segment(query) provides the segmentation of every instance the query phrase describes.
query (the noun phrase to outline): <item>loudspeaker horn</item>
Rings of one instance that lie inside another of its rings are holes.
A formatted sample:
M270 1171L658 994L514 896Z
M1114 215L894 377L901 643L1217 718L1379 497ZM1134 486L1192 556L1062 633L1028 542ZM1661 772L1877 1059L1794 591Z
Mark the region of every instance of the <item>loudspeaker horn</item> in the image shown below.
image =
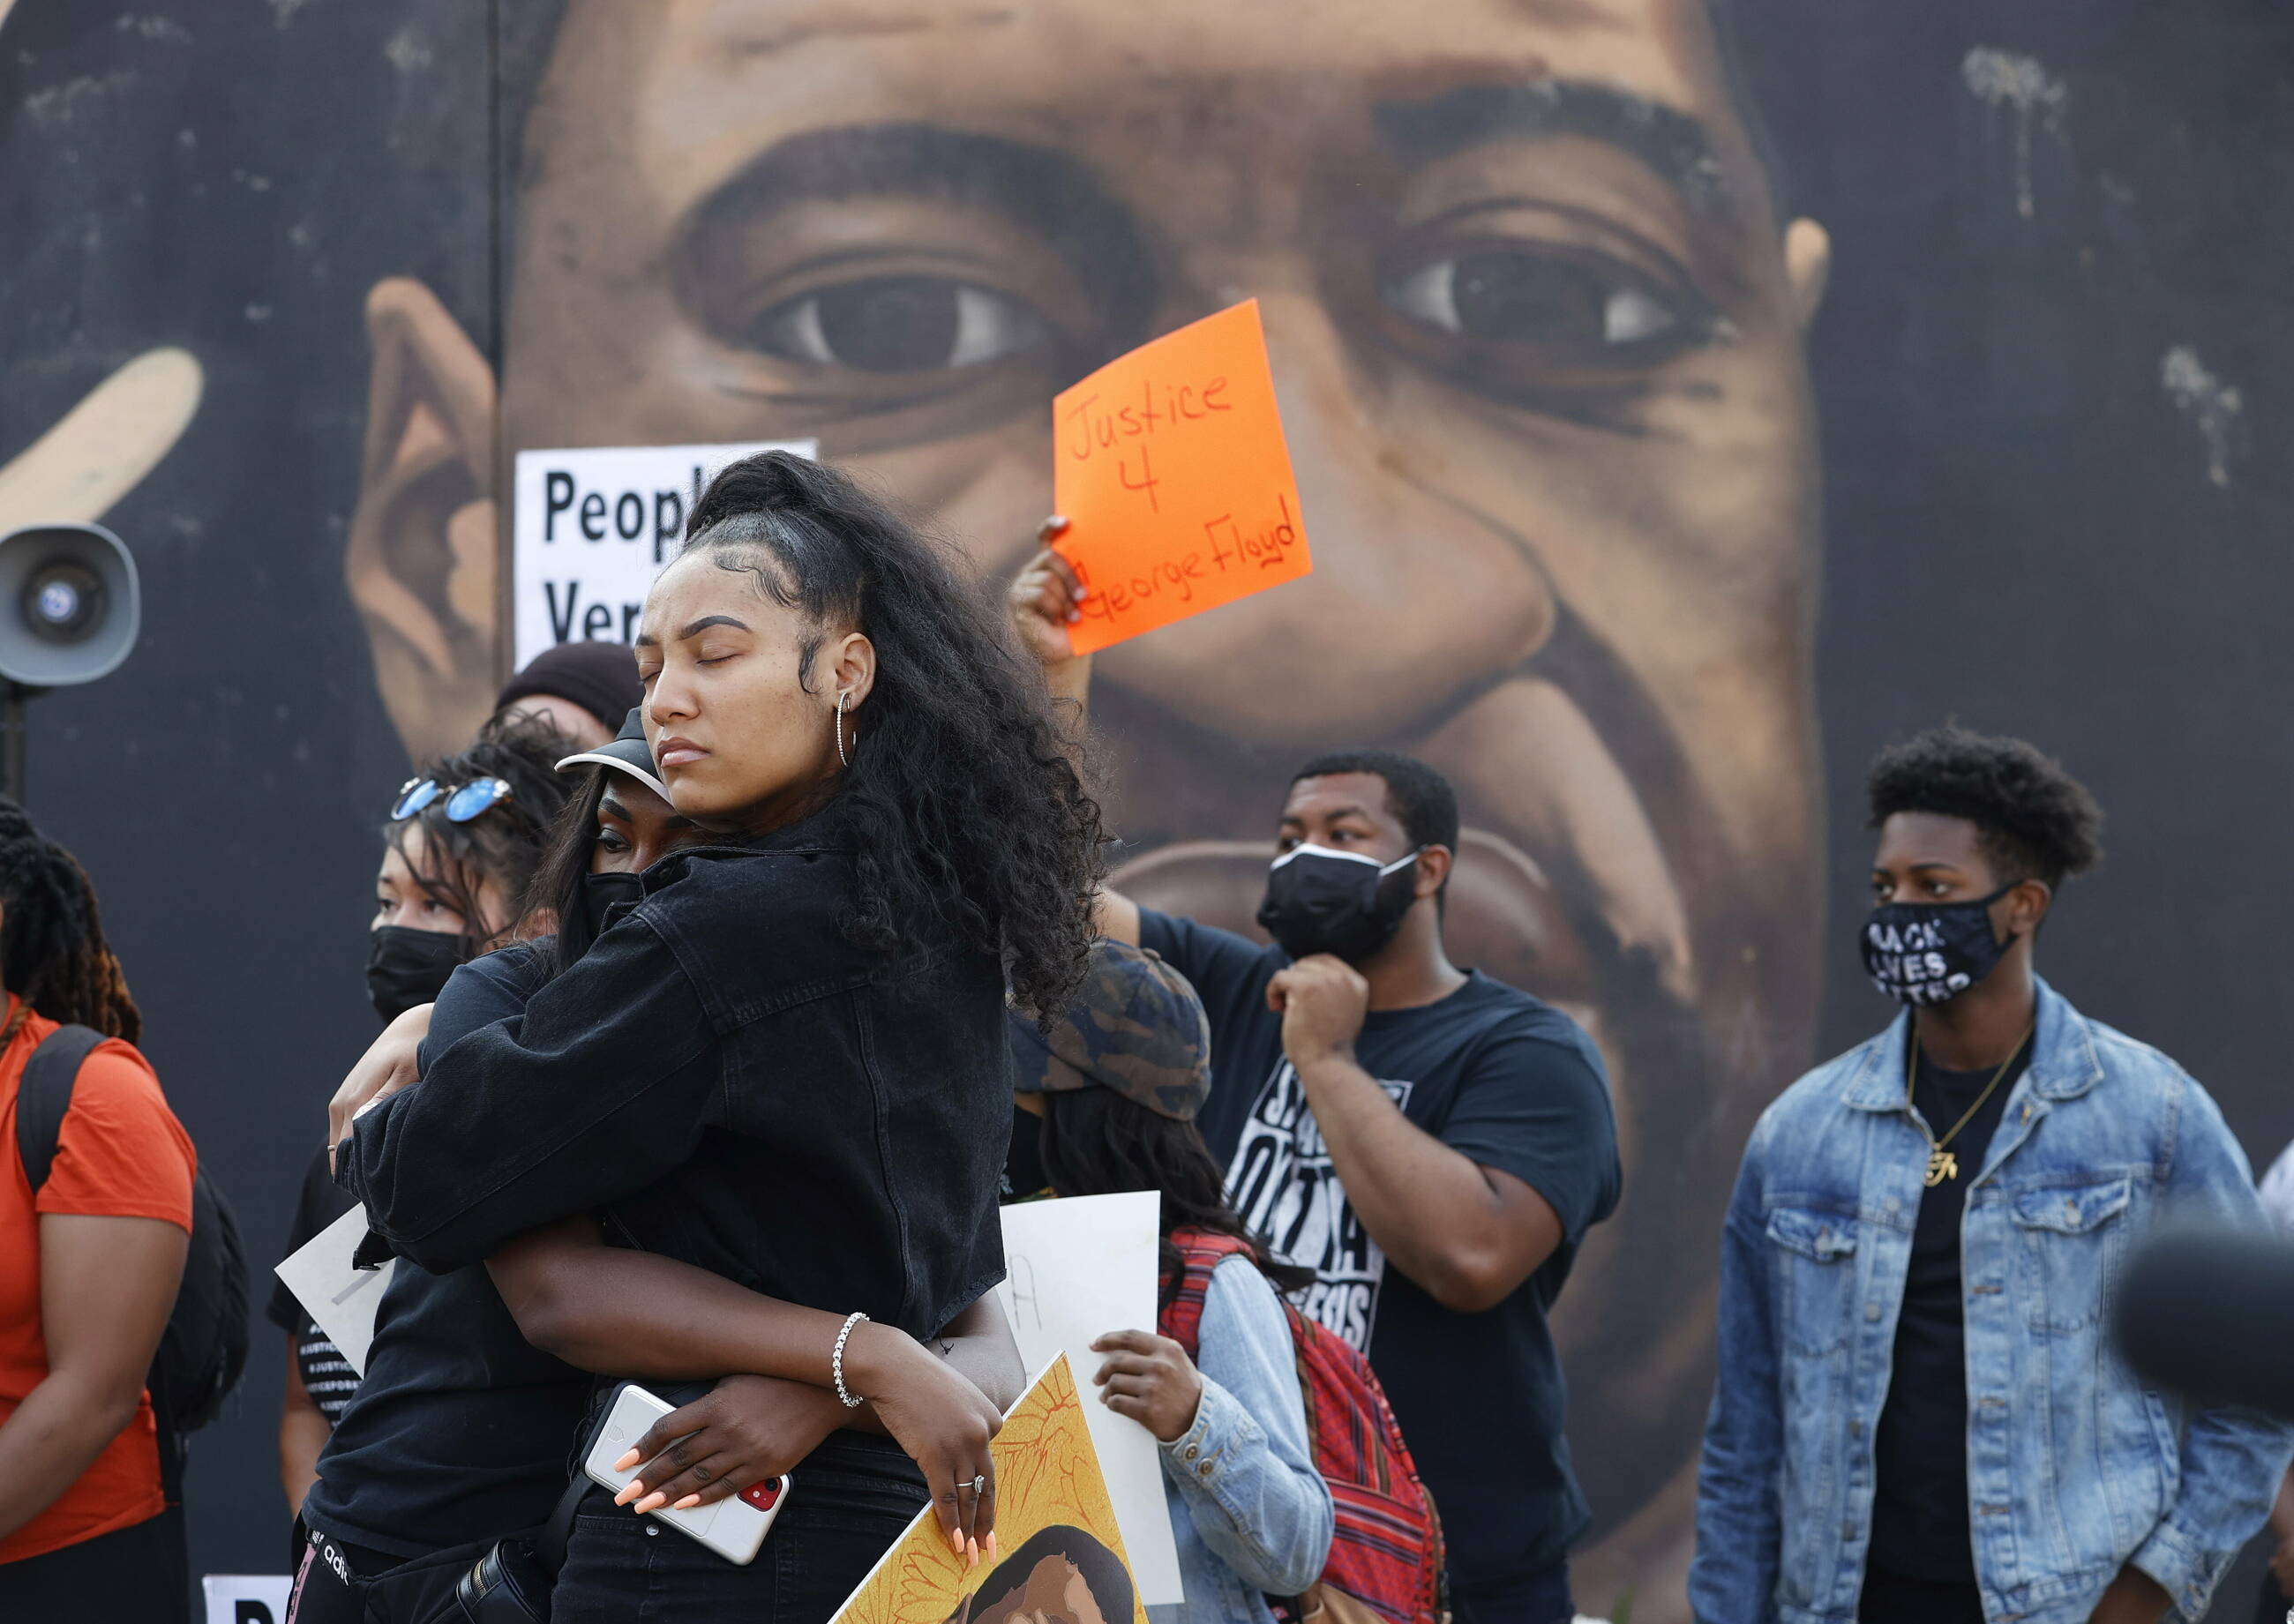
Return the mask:
M101 524L28 525L0 536L0 680L37 690L94 681L117 668L134 646L140 627L140 592L134 563L125 543Z

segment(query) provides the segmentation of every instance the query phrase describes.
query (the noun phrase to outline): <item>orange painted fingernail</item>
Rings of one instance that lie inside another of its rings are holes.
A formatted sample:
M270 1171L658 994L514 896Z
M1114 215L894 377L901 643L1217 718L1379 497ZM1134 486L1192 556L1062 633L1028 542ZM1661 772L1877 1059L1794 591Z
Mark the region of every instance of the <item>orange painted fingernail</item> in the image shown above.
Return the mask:
M968 1567L975 1568L980 1564L980 1557L979 1546L976 1540L967 1540Z
M634 1510L640 1514L648 1513L657 1508L664 1501L666 1497L660 1493L656 1492L648 1495L635 1506Z
M645 1492L644 1485L641 1481L633 1479L616 1494L614 1504L623 1506Z
M997 1559L998 1547L996 1534L991 1531L985 1539L984 1549L988 1561L993 1562Z
M618 1472L629 1470L639 1462L639 1451L633 1448L626 1452L614 1462L612 1470Z
M684 1510L698 1505L700 1501L700 1496L696 1493L686 1496L675 1504L672 1509Z
M953 1551L961 1557L966 1549L964 1537L959 1531L950 1530L949 1536Z

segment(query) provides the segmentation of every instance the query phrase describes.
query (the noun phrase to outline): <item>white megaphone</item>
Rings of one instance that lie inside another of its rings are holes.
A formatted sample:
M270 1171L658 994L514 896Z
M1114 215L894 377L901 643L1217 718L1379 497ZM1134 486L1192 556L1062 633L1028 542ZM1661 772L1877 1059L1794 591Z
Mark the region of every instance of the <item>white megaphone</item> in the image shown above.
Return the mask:
M119 666L136 641L140 625L140 594L134 562L124 543L109 530L95 524L63 524L22 527L0 536L0 790L21 802L25 774L25 701L53 687L91 682Z

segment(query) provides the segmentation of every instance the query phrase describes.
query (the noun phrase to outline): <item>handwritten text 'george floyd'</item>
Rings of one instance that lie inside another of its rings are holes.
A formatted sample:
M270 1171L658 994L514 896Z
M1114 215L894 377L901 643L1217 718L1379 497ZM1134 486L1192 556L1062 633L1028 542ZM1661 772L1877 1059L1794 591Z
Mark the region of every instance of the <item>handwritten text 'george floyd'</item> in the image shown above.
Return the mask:
M1072 561L1079 581L1088 593L1078 607L1087 619L1112 619L1159 597L1172 597L1182 603L1192 603L1198 584L1238 571L1279 568L1298 540L1298 532L1286 497L1277 492L1275 512L1249 524L1229 513L1203 521L1204 546L1154 563L1149 569L1116 580L1102 580L1081 560Z

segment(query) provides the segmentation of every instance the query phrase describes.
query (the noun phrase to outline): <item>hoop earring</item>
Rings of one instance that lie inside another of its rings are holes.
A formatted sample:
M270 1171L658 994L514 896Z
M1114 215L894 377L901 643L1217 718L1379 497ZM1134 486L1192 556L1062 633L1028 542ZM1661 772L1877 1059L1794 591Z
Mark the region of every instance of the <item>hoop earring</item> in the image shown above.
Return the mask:
M841 767L848 768L850 764L844 741L842 723L850 690L841 690L838 695L834 718L834 722L836 747Z

